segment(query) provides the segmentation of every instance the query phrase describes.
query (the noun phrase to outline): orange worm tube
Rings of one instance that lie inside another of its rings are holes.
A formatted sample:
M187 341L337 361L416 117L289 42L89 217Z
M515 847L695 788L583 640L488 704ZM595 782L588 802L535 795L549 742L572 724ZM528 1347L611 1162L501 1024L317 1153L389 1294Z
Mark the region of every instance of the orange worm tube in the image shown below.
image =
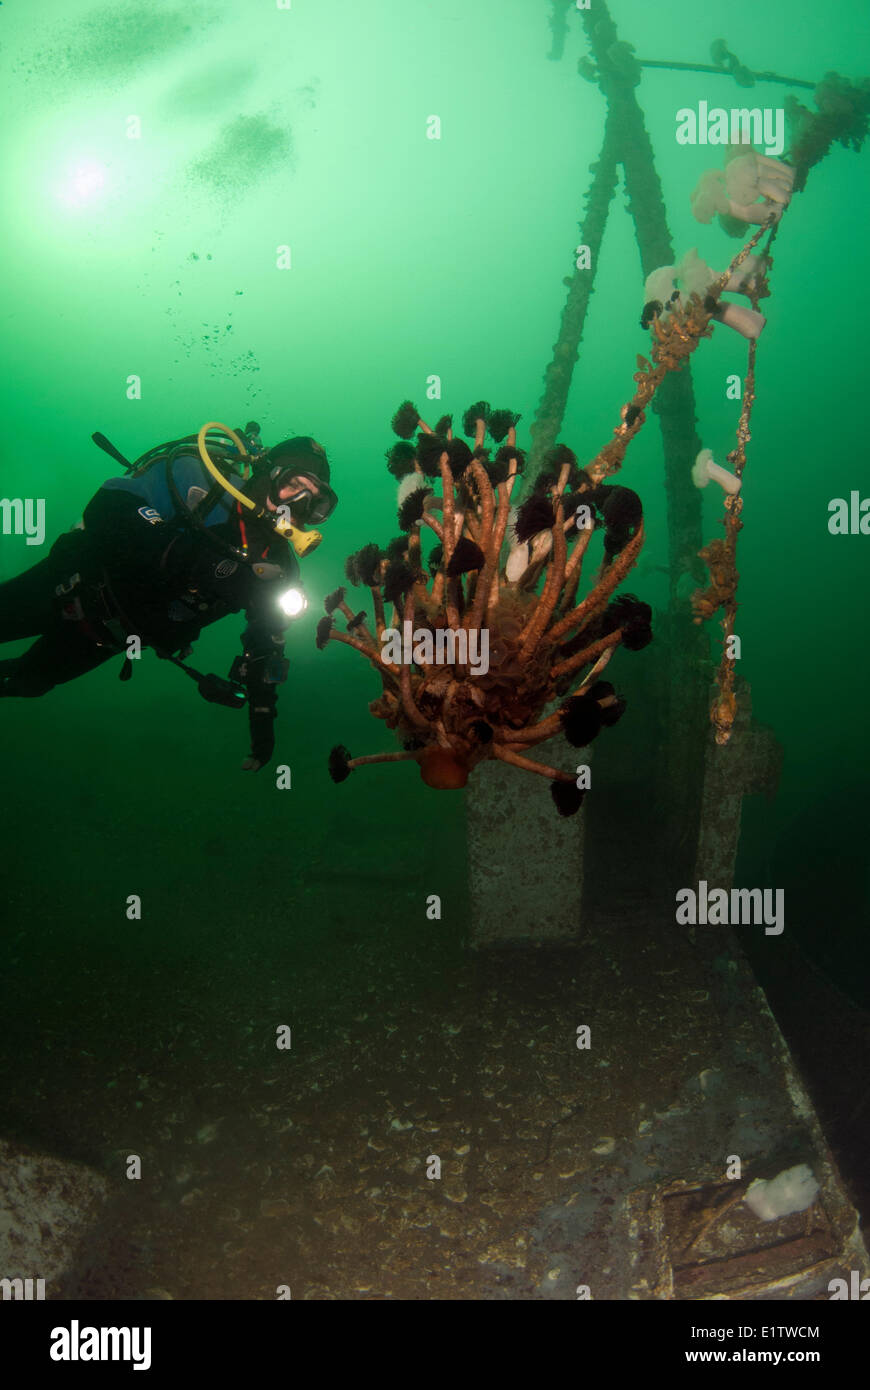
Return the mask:
M580 604L556 623L547 634L550 639L557 639L573 628L579 626L582 620L604 607L608 598L633 566L644 539L644 527L642 522L636 534L623 549L595 587Z
M492 744L493 756L500 760L527 771L546 777L550 780L562 781L568 783L574 783L575 779L573 775L537 762L527 759L500 745Z

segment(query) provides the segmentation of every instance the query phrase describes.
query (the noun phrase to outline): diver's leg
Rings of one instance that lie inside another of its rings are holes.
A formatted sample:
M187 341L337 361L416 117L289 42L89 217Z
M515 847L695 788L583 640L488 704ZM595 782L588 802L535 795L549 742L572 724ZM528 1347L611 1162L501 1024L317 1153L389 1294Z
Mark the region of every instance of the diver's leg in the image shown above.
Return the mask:
M86 542L83 532L77 530L65 534L58 538L45 558L26 571L0 585L0 643L38 635L47 631L56 622L58 609L57 586L65 581L86 562Z
M67 627L57 624L17 659L0 662L0 697L37 698L47 693L56 686L71 681L103 664L117 653L109 648L98 646L82 634L77 624L70 623Z

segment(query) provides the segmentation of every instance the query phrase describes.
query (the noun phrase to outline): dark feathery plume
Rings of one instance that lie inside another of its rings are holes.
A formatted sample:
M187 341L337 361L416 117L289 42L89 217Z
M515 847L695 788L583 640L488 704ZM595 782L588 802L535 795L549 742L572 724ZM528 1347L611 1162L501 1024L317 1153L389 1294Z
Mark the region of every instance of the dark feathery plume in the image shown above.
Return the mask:
M612 705L606 706L601 708L602 724L609 727L615 725L622 716L625 711L627 703L624 697L618 697L616 703Z
M352 770L349 765L351 758L349 750L341 745L335 745L330 752L328 763L329 775L336 784L345 780L350 774Z
M550 469L542 471L535 480L533 486L533 494L545 495L550 492L556 485L558 481L558 471Z
M362 584L372 587L378 586L379 580L379 567L382 556L380 549L376 543L368 543L359 550L354 557L354 577L350 581L355 584Z
M500 409L491 411L488 421L489 434L496 443L500 443L505 439L510 428L515 426L521 418L520 414L507 409Z
M417 446L417 457L422 472L428 477L434 477L438 475L440 458L445 451L447 442L439 436L422 433L418 435Z
M552 503L545 497L532 494L520 507L517 514L515 526L516 539L520 542L524 542L540 532L552 528L555 520Z
M392 429L400 438L409 439L417 429L420 417L416 407L410 400L406 400L398 409L392 419L391 424Z
M403 559L408 549L408 539L407 534L393 538L388 544L386 548L386 555L389 560Z
M557 444L545 452L544 459L545 464L554 469L559 469L566 464L576 467L577 463L577 456L567 445Z
M517 462L517 474L523 473L526 463L526 451L509 445L503 445L497 452L495 456L494 462L499 463L504 462L509 463L511 458L515 458Z
M590 688L587 693L594 700L599 701L611 697L615 695L615 688L609 681L601 680L597 680Z
M599 734L602 724L602 713L598 703L588 692L586 695L572 697L560 711L565 737L573 747L582 747L588 745Z
M448 577L452 578L471 571L480 570L483 566L485 557L480 547L471 539L463 536L459 538L453 552L446 572Z
M404 531L409 531L411 527L420 521L424 512L425 498L432 495L432 488L421 486L410 491L403 501L398 510L397 518L399 527Z
M586 792L578 788L575 783L571 783L559 781L553 781L550 786L552 798L560 815L564 817L572 816L579 810Z
M578 485L584 472L579 466L576 454L567 446L563 444L558 444L546 452L544 459L545 466L555 469L558 477L558 472L567 464L569 468L568 478L566 486L573 488Z
M405 440L398 440L385 454L389 472L399 480L413 472L416 455L416 450L413 444Z
M497 451L493 460L487 469L491 482L495 485L505 482L509 476L512 458L516 460L516 474L520 475L524 471L526 460L525 452L505 445Z
M488 402L482 400L475 403L464 412L462 418L462 426L464 434L469 437L473 437L476 432L476 423L479 418L488 421L490 412L490 407Z
M402 601L407 591L414 583L417 577L414 569L408 564L400 560L395 560L390 563L386 571L383 584L383 594L386 601L398 604Z
M459 438L455 438L444 445L448 454L449 465L453 474L454 478L459 477L465 471L472 459L472 453L465 441Z
M652 610L650 605L631 594L623 594L609 604L603 616L605 633L614 631L618 628L622 628L622 644L626 650L635 651L643 649L652 639L652 631L651 624Z
M619 485L601 485L597 490L596 504L601 512L606 529L605 540L605 554L609 560L618 554L635 534L643 519L643 510L640 498L632 489Z

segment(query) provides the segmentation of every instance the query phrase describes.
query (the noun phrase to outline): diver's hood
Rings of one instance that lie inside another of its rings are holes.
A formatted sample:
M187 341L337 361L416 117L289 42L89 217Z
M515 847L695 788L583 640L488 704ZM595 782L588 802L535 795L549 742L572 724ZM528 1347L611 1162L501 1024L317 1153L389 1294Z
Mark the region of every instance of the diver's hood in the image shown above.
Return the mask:
M269 473L257 473L242 484L241 490L255 503L258 508L264 509L270 497L272 484Z
M286 439L271 447L267 453L270 466L281 466L282 471L289 469L296 473L305 473L316 477L326 483L330 481L330 466L324 447L310 436L300 436Z
M300 521L309 524L321 522L331 515L338 503L338 498L329 484L330 466L324 447L308 435L289 438L272 447L266 455L270 488L269 497L276 506L286 502ZM296 499L281 499L279 490L293 476L308 477L317 484L318 492L316 496L305 494Z

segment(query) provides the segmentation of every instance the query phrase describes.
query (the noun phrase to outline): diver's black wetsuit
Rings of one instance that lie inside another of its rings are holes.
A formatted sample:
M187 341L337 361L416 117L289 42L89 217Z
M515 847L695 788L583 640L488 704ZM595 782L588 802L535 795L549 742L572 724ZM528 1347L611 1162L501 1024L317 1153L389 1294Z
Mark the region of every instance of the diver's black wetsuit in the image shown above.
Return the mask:
M204 627L233 612L244 611L248 622L242 639L245 659L243 678L248 692L253 756L263 763L271 753L276 702L275 668L283 655L283 629L288 625L277 598L298 576L298 563L287 541L262 522L240 518L236 507L224 496L206 515L200 528L157 513L148 490L136 491L136 479L125 479L102 486L84 511L84 525L59 537L44 560L0 587L0 643L37 635L38 639L21 657L0 662L0 696L36 697L99 666L127 648L126 637L133 635L163 655L185 652ZM250 564L232 557L220 543L241 548L243 525ZM178 460L183 468L199 467L193 460ZM204 493L211 479L201 479Z

